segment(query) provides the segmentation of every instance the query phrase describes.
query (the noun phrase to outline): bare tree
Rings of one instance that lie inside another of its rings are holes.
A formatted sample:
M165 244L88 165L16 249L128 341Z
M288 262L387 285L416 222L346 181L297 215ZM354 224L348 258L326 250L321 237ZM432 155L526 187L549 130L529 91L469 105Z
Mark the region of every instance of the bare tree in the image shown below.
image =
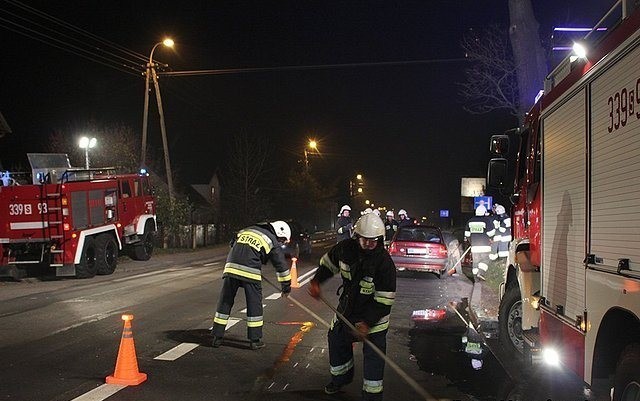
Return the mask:
M519 113L516 74L515 68L508 41L507 30L496 25L491 25L479 35L473 30L463 37L462 46L466 56L471 62L471 67L465 71L466 81L460 84L460 93L466 101L465 110L475 114L482 114L501 109L507 110L511 115L518 117Z
M238 228L265 218L268 214L270 207L269 199L264 195L262 186L267 180L269 169L268 162L271 150L265 136L253 137L243 132L233 136L228 154L229 160L225 170L225 184L223 194L226 206L222 209L226 211L225 220L233 227Z
M493 25L478 35L473 31L463 38L462 46L472 64L466 72L466 82L462 83L460 93L467 102L465 109L472 113L481 114L500 109L505 109L522 123L526 112L530 109L539 90L543 88L547 67L545 55L538 32L539 25L535 18L530 0L509 0L510 25L509 30Z

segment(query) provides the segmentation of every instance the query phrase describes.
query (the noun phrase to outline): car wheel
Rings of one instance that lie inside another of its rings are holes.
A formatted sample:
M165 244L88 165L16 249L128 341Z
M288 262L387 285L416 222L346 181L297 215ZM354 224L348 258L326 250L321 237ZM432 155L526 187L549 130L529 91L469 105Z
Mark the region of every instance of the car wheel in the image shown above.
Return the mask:
M636 343L632 343L623 350L617 364L614 381L614 386L613 401L634 401L640 399L640 344Z
M85 278L91 278L96 275L98 266L97 261L97 250L94 238L92 237L85 237L83 247L81 258L79 263L75 265L76 274L76 278L84 279Z
M110 234L101 234L96 238L97 270L97 275L109 275L113 273L117 267L118 251L118 247L114 237Z
M522 318L522 301L520 297L520 291L518 286L514 285L508 286L499 306L499 338L500 342L506 351L511 355L520 357L523 353Z
M144 261L149 260L153 252L154 246L155 236L155 232L152 227L152 225L148 222L145 226L145 230L140 242L132 247L130 250L129 255L131 259L139 261Z

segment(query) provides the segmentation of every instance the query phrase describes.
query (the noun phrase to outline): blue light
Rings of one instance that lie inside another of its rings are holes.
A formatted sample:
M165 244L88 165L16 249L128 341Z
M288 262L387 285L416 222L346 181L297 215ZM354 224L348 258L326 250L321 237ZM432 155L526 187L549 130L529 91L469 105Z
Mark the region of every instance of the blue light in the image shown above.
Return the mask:
M139 175L148 175L147 170L145 168L141 168L139 173L141 174Z

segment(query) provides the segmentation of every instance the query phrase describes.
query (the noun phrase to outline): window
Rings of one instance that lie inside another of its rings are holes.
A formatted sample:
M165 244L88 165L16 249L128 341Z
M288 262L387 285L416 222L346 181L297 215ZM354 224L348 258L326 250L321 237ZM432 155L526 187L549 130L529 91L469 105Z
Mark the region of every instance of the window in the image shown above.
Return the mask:
M129 181L121 181L121 197L125 198L130 197L132 193Z

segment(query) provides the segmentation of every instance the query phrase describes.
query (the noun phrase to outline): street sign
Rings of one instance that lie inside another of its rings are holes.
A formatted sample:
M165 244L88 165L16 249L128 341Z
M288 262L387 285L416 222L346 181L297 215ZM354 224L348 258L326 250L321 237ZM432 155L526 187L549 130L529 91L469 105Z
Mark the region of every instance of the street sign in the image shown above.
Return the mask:
M441 209L439 212L440 217L449 217L449 210L445 209Z
M492 196L478 196L474 197L474 211L479 206L483 204L487 211L488 211L492 210L493 202Z

